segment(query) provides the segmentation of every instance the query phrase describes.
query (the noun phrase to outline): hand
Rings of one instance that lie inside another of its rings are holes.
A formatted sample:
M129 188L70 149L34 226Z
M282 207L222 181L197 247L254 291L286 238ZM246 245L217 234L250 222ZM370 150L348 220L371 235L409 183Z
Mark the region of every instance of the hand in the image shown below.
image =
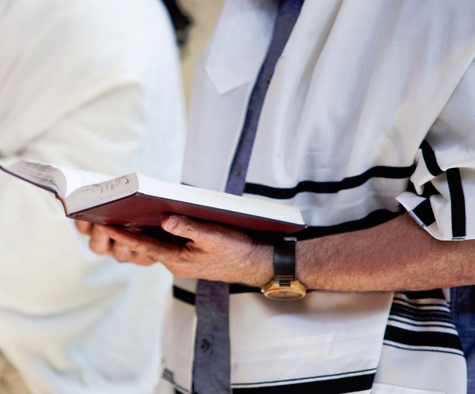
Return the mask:
M116 241L111 238L97 225L90 222L75 220L76 226L79 232L90 237L89 246L92 251L100 255L106 254L112 256L122 262L132 262L141 265L149 265L155 263L154 261L145 256L133 251L126 245Z
M126 255L130 256L130 261L141 264L145 262L158 261L165 265L173 275L182 278L194 278L245 284L252 286L262 286L273 278L273 266L272 262L273 254L272 246L255 242L246 234L217 224L197 222L186 217L173 215L165 218L162 223L163 229L173 235L190 240L184 244L163 242L148 236L131 232L108 226L95 225L91 235L91 250L105 252L119 259ZM120 246L119 250L106 246L106 236L111 238ZM80 232L88 231L80 228Z

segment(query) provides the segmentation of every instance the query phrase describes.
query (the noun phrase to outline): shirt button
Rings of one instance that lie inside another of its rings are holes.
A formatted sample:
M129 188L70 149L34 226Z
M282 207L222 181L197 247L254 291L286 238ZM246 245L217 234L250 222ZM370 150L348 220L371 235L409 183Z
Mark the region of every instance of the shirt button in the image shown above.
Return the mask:
M205 339L204 338L201 342L201 343L200 347L203 352L205 352L209 349L210 345L208 341Z

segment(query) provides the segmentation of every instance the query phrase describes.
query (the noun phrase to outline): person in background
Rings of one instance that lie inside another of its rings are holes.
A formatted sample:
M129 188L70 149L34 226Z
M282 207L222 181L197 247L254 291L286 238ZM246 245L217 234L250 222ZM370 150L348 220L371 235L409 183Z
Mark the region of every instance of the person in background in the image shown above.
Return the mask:
M3 165L23 158L110 174L137 171L172 182L179 181L184 140L184 110L179 59L175 36L169 14L162 2L155 0L40 0L8 0L0 2L0 159ZM0 175L0 347L6 371L15 371L30 394L150 394L157 383L160 358L160 341L165 295L170 287L171 274L158 265L149 271L130 264L118 264L113 258L92 254L88 247L88 239L77 233L73 221L66 219L61 204L48 193L5 174ZM10 383L3 381L4 390Z
M179 0L163 0L163 2L167 8L169 12L172 19L173 25L175 29L178 44L180 48L185 48L188 38L190 29L193 24L193 20L189 14L182 6Z

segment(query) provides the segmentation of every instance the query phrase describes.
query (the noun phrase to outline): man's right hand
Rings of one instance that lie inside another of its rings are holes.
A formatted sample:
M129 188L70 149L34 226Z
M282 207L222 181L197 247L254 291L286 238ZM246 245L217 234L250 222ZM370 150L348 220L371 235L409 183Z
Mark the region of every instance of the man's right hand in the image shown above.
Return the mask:
M156 262L146 256L133 251L126 245L112 239L97 226L93 223L79 220L74 221L79 232L90 237L89 246L93 252L100 255L107 254L122 262L132 262L138 264L148 266Z

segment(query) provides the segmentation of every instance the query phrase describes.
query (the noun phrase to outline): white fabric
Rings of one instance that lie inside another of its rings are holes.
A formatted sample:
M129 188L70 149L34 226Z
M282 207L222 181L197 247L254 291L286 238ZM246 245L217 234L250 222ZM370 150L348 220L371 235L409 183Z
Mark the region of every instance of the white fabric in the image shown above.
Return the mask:
M420 155L419 147L426 138L456 165L472 166L470 158L475 147L473 136L475 121L471 107L474 98L471 64L475 56L475 25L472 20L475 3L463 0L452 2L437 0L429 2L364 0L305 1L297 23L278 63L264 103L246 182L277 188L293 188L301 181L338 182L358 176L375 167L410 168ZM378 370L374 393L464 393L466 389L465 361L461 355L432 354L433 369L421 368L411 351L385 348L384 353L394 355L380 359L383 335L392 295L375 293L362 302L359 295L315 293L293 304L272 303L258 294L230 295L230 321L233 388L260 387L261 382L297 382L326 375ZM250 68L241 68L238 54L221 63L220 72L214 77L208 61L223 51L229 53L242 50L240 45L225 40L228 35L221 30L227 21L220 21L199 65L190 112L190 127L184 166L184 183L223 191L257 70L245 78L240 74L239 81L249 80L248 84L234 83L232 90L226 84L236 70L251 72ZM373 177L358 186L331 193L299 193L293 198L278 201L300 206L309 226L329 226L362 219L378 209L397 211L396 199L407 206L407 178ZM435 197L440 207L433 211L442 233L451 232L451 202L446 192ZM333 328L328 322L346 324L350 340L346 342L328 334ZM245 0L256 7L248 12L250 21L259 16L268 2ZM269 32L264 30L254 37L254 48L267 48ZM242 0L228 0L222 15L233 15L232 9L243 10ZM473 174L465 168L461 171L464 190L473 186ZM473 237L473 207L467 207L467 237ZM174 365L190 362L175 360L171 365L165 354L165 366L173 372ZM443 173L437 180L440 190L448 186ZM362 336L353 338L352 325L361 328ZM178 384L189 389L191 382L184 378ZM351 352L365 346L369 349L364 354ZM416 171L413 180L417 189L421 187ZM406 380L399 383L395 377L405 373ZM401 367L391 375L392 362ZM455 147L452 153L445 150L448 144ZM295 344L308 344L308 350ZM279 360L274 358L277 345ZM176 336L177 347L182 339ZM322 351L323 342L329 351ZM298 368L290 367L297 360ZM256 371L256 360L261 367Z
M231 367L231 377L233 386L238 388L280 385L284 382L302 383L313 381L336 374L350 374L364 370L374 370L378 364L381 346L386 326L387 314L392 298L391 294L380 295L358 294L339 294L335 295L323 292L309 293L305 302L278 304L274 301L266 299L259 293L231 295L230 304ZM351 327L347 326L351 315Z
M154 0L40 0L1 0L0 8L0 154L4 163L24 158L111 174L137 171L170 181L179 181L184 138L182 97L178 54L175 47L175 39L167 11L161 3ZM157 383L160 354L159 342L165 299L171 280L169 273L159 265L146 269L93 254L88 247L88 238L77 233L72 220L66 219L60 203L51 194L5 174L0 174L0 349L21 373L32 393L150 394Z
M163 378L157 389L157 394L165 394L170 389L166 381L171 381L181 390L186 392L190 390L192 378L193 362L193 354L195 346L196 318L194 307L184 302L170 298L166 313L166 324L163 336L163 354L166 355L166 362L164 366ZM196 280L174 278L174 285L193 294L196 292Z
M475 120L473 116L473 108L475 104L475 95L473 88L475 81L475 66L470 66L457 86L442 112L435 122L427 136L427 140L435 152L438 164L443 171L453 168L460 168L465 200L466 234L462 239L475 239L475 214L475 204L469 203L475 199L475 140L473 134L475 126ZM451 211L450 207L451 199L447 178L444 174L436 177L429 172L426 164L419 153L416 157L418 165L415 172L411 179L419 192L423 192L425 183L431 182L441 195L433 195L430 199L431 206L436 218L436 222L426 228L431 235L440 240L450 240L455 238L452 232ZM416 206L420 197L413 194L404 193L397 199L409 212Z

